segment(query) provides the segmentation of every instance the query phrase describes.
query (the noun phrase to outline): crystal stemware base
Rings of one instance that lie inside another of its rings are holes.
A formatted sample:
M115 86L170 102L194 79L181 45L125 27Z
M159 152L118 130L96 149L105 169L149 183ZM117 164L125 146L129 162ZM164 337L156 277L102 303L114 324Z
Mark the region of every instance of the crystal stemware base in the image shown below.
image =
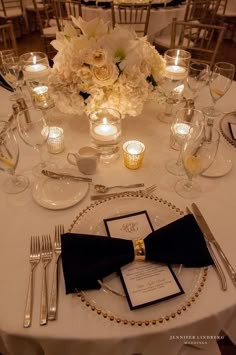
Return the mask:
M200 185L198 182L194 181L191 182L186 179L182 179L178 181L177 182L175 186L175 190L179 196L186 198L191 199L198 197L201 194L202 190Z
M17 176L8 177L3 181L2 186L2 190L6 193L11 194L15 194L23 192L29 185L29 181L27 177L20 175L15 175Z
M166 163L166 168L168 172L174 175L178 176L182 176L186 174L186 173L183 166L181 162L179 163L174 159L170 160Z

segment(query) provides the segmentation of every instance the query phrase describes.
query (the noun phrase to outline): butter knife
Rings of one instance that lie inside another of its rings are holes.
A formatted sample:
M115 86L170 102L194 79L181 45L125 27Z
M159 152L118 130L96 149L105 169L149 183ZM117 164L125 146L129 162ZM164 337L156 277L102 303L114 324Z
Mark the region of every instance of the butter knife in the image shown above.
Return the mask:
M42 174L48 177L56 179L68 178L73 180L85 182L92 182L92 180L91 178L87 178L78 176L72 175L65 173L58 173L47 170L42 170Z
M229 275L235 286L236 286L236 273L229 261L225 255L219 244L216 240L211 231L200 211L198 207L194 202L192 206L194 212L199 221L199 224L201 224L203 230L203 234L205 230L205 237L208 241L214 245Z
M225 276L221 267L216 257L211 243L207 238L202 225L201 224L200 220L198 219L196 215L195 216L196 221L204 236L204 237L206 244L206 245L211 256L215 267L215 270L217 274L221 284L222 290L227 290L227 284ZM191 211L187 208L188 213L191 213Z

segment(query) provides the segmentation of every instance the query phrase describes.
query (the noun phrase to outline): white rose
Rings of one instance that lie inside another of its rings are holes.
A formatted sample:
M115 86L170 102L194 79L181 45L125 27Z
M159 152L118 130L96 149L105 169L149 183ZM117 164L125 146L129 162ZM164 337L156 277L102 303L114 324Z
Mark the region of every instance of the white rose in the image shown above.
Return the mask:
M92 77L92 75L91 71L89 67L85 65L83 65L80 69L79 68L77 72L77 76L79 76L79 77L83 82L87 82L91 81Z
M112 63L99 67L93 67L93 71L92 69L93 75L93 81L96 85L101 86L105 86L112 85L117 79L119 75L119 71L116 65Z
M107 56L105 51L102 49L96 49L96 50L92 52L91 59L92 63L91 64L97 67L101 67L105 65L107 60Z

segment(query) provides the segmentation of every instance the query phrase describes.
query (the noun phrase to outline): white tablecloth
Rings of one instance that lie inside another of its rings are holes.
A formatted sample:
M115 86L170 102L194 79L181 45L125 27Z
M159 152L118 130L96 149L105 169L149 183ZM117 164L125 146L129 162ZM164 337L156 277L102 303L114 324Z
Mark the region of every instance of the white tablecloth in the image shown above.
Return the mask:
M214 340L208 340L206 344L190 347L184 345L184 340L171 340L173 336L217 336L222 328L235 322L236 310L236 289L226 274L229 289L224 293L220 287L219 281L213 268L209 270L207 281L198 300L185 312L168 322L154 326L127 326L109 321L87 309L77 298L65 294L62 272L60 273L59 294L59 319L42 327L39 323L42 265L36 270L33 318L32 327L23 329L23 317L29 273L29 244L31 235L53 234L55 224L64 224L66 229L70 226L75 216L90 203L91 188L85 199L78 204L65 210L47 210L33 202L30 188L18 195L7 195L0 191L1 230L0 243L0 279L1 283L0 302L1 306L0 317L0 350L6 355L73 355L77 354L84 355L129 355L133 354L152 355L160 354L177 355L198 354L215 355L219 354ZM170 126L157 120L158 112L154 104L148 103L141 117L127 118L123 121L122 143L128 139L136 139L145 143L146 147L144 162L142 168L134 171L125 168L121 157L109 166L99 165L97 173L93 178L94 183L116 184L143 181L147 185L158 183L157 195L169 201L184 210L192 201L181 198L174 192L174 184L179 178L168 174L165 168L165 163L170 157L177 158L177 152L169 147ZM222 144L226 155L231 157L234 166L228 175L218 178L198 178L204 189L202 194L196 201L205 217L213 233L236 270L235 247L236 249L235 231L236 191L235 187L236 175L236 148L230 146L222 137ZM80 146L89 145L88 122L85 117L76 118L64 117L62 121L58 116L59 124L64 127L66 135L66 149L64 153L51 157L61 165L66 165L66 154L70 151L77 151ZM20 159L17 172L29 175L31 167L38 162L38 155L18 138L20 146ZM218 107L227 111L235 109L236 82L234 82L230 90L218 103ZM10 112L9 92L0 89L1 112L6 114ZM200 106L205 106L211 102L207 87L201 95ZM50 286L52 277L52 263L48 271Z
M185 5L178 7L172 7L164 9L163 8L157 9L151 9L148 31L148 38L150 42L152 42L156 34L160 32L164 28L168 26L172 21L173 18L177 18L178 20L182 20L184 16L185 10ZM111 21L111 9L104 9L100 7L97 8L88 6L82 6L82 13L83 19L87 21L91 20L96 17L100 17L105 21Z

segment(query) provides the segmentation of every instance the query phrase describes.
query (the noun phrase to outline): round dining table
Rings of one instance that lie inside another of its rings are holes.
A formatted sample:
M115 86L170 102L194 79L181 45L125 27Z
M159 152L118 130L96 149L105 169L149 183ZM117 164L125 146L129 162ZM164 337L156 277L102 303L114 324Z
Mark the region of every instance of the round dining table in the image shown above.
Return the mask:
M142 114L136 117L125 117L122 122L122 133L120 147L127 140L138 140L144 143L146 148L142 166L136 170L125 168L121 147L119 157L108 164L99 161L95 175L89 175L93 180L83 198L70 206L45 206L33 196L34 186L40 178L32 173L32 167L39 162L39 153L23 142L15 129L15 133L20 149L19 163L15 172L29 177L30 185L24 192L17 194L6 194L0 189L1 233L0 240L0 281L1 285L0 300L0 352L6 355L111 355L154 355L158 354L179 355L196 354L216 355L221 353L216 342L221 331L229 332L232 339L236 339L234 326L236 319L236 289L219 257L217 257L223 269L227 283L227 291L222 290L214 267L210 265L206 274L201 275L199 290L182 311L168 316L169 300L132 311L128 309L125 300L119 310L122 316L132 320L132 315L143 320L140 324L131 324L107 317L85 300L77 295L65 294L65 287L61 262L59 262L58 318L41 327L40 322L40 302L42 283L42 262L35 270L32 322L31 327L23 328L23 322L30 268L29 260L30 244L30 237L50 234L53 241L55 225L64 225L65 231L70 230L77 216L81 216L87 208L93 209L96 204L90 197L95 194L94 184L121 185L143 182L147 187L156 183L157 189L151 194L155 198L185 214L187 209L194 202L198 205L216 239L226 255L233 268L236 269L235 250L236 246L235 229L236 191L236 148L221 135L220 147L217 154L221 154L221 163L230 162L230 169L220 174L214 173L196 178L202 186L202 191L199 197L193 200L180 197L175 191L174 186L180 178L167 172L165 165L170 158L177 158L178 152L170 147L170 124L158 120L162 104L156 98L145 104ZM86 116L72 116L60 113L53 107L49 116L49 124L60 127L64 130L65 150L58 154L49 154L45 148L44 158L56 164L63 171L73 170L74 174L82 175L77 168L68 163L66 155L70 152L77 152L79 148L90 145L89 122ZM233 82L231 88L217 104L221 114L214 123L217 129L225 113L235 111L236 82ZM6 120L11 113L12 102L9 98L10 92L0 87L1 118ZM195 103L196 107L203 108L211 103L209 88L205 86ZM160 308L163 315L160 321L145 323L145 318L150 319L150 312L155 318ZM53 261L48 266L48 291L50 294L53 272ZM89 223L88 233L98 221L95 213ZM180 295L172 302L178 304L184 295ZM112 216L113 210L104 210L107 217ZM0 183L5 177L4 173L0 172ZM115 307L116 297L108 307ZM193 287L200 281L195 279Z
M187 5L183 4L182 5L170 7L162 8L151 8L148 30L147 34L149 42L152 43L156 35L162 30L172 23L173 18L176 18L178 20L183 20L186 6ZM82 8L83 20L89 21L96 17L102 18L105 22L111 22L112 19L111 14L111 9L105 9L101 7L85 6L83 4Z

